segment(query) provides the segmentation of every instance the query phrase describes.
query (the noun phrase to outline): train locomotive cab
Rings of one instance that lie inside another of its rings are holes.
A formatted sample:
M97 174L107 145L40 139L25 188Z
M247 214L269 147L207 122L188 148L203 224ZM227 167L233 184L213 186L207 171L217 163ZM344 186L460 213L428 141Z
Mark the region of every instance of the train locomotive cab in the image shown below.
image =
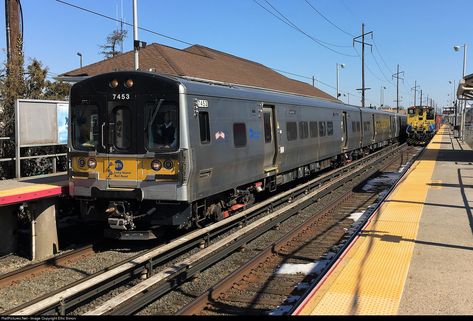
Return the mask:
M407 136L407 142L412 145L426 145L432 138L435 134L436 130L435 117L435 110L431 107L413 106L408 108L407 129L406 128Z
M70 129L69 140L71 169L69 175L71 195L80 200L82 215L108 221L109 233L126 231L124 238L153 238L152 232L147 227L161 224L184 225L185 219L179 220L179 214L186 216L186 194L183 187L182 166L185 152L180 145L179 83L170 79L149 73L135 72L116 72L89 78L74 85L71 90L70 103ZM172 215L153 215L158 211ZM146 232L139 232L141 228L146 228ZM171 211L165 209L172 207Z

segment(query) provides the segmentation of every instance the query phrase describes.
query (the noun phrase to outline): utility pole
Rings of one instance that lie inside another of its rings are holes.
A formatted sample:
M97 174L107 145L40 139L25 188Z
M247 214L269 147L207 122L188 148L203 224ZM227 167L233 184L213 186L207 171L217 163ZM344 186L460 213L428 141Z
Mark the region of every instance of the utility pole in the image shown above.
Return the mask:
M415 85L412 89L411 87L411 90L414 90L414 106L416 106L416 94L418 90L417 89L417 88L421 87L417 85L416 81L415 80Z
M367 43L365 43L365 36L369 35L373 36L373 32L372 31L367 33L364 32L364 23L362 23L362 33L360 36L353 38L353 46L355 46L355 42L363 44L362 45L362 88L356 90L361 90L362 94L362 99L361 104L362 102L362 107L365 107L365 91L370 89L372 88L365 88L364 64L365 49L365 45L369 45L372 50L372 45ZM357 39L361 37L361 42Z
M5 10L6 32L7 60L7 73L11 72L10 71L10 67L15 66L19 64L19 56L22 50L23 43L22 24L23 23L22 18L20 21L21 5L20 0L5 0ZM22 66L19 66L20 69L14 68L20 70Z
M400 72L399 69L399 63L397 66L397 73L393 74L392 77L397 79L397 101L396 99L397 107L397 113L399 113L399 79L405 80L404 79L400 77L401 73L403 77L404 75L404 71Z
M139 70L139 45L137 45L138 39L138 27L137 8L137 0L133 0L133 15L134 35L134 64L135 70Z
M420 95L421 93L420 98L420 107L422 107L423 100L422 96L423 92L424 91L420 90Z

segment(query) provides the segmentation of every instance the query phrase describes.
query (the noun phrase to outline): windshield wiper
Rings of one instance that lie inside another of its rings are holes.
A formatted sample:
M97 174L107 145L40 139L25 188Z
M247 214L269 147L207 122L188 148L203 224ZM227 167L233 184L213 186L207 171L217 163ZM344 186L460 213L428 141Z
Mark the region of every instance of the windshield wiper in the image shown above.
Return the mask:
M144 130L146 134L148 132L148 128L150 128L152 123L153 123L161 106L164 101L164 99L160 99L157 105L155 105L150 118Z

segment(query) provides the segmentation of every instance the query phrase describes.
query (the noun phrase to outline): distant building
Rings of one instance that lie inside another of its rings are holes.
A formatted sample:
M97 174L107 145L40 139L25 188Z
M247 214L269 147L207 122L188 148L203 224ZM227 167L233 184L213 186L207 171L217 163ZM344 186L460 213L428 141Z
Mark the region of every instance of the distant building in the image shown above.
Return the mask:
M190 77L207 80L258 87L320 98L334 101L338 101L336 98L306 83L288 78L261 64L196 44L182 50L154 43L141 49L139 53L140 61L140 70L176 76ZM61 74L55 79L69 81L86 76L91 76L108 72L126 70L134 70L134 52L130 51L120 55Z

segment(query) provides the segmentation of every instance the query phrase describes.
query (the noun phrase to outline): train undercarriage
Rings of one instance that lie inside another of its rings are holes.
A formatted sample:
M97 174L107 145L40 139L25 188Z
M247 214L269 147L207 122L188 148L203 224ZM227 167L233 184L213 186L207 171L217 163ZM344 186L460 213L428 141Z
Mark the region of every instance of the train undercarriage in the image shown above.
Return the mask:
M83 218L105 221L108 225L104 232L106 237L115 239L128 240L144 240L157 238L160 228L167 227L184 230L194 227L200 228L208 224L219 221L246 209L254 203L257 195L263 192L271 193L276 191L279 186L306 178L311 178L325 169L340 167L360 158L382 147L382 145L374 145L366 148L344 153L325 160L305 165L284 173L276 174L240 187L190 203L184 202L125 199L119 197L116 193L113 199L101 198L90 198L81 200L81 214Z

